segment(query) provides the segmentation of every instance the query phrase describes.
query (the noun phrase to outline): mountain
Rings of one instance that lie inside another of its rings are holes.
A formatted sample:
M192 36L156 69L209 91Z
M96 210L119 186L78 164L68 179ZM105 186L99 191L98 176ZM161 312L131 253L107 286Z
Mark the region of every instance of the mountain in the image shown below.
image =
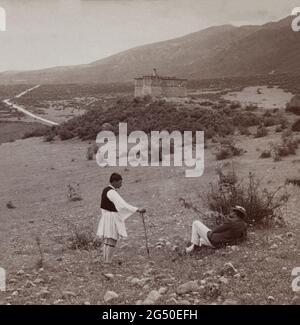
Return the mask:
M0 83L86 83L97 82L101 83L129 81L138 76L150 73L155 66L161 75L183 77L191 79L196 79L259 75L273 73L285 73L300 74L300 34L293 31L291 27L292 18L288 17L277 22L273 22L260 26L244 26L238 27L227 25L213 27L178 38L170 40L137 47L85 65L58 67L26 72L8 72L0 74Z

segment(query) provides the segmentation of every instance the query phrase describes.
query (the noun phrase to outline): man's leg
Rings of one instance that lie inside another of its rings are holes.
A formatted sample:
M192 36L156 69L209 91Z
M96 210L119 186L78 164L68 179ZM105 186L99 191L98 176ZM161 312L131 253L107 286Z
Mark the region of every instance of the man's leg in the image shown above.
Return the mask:
M192 227L192 232L191 241L192 245L185 250L189 253L196 247L194 246L200 246L204 245L211 246L207 239L207 234L210 230L208 227L198 220L196 221L194 221Z
M110 238L106 238L104 242L104 259L105 263L110 263L112 260L113 255L114 251L117 241L117 240Z

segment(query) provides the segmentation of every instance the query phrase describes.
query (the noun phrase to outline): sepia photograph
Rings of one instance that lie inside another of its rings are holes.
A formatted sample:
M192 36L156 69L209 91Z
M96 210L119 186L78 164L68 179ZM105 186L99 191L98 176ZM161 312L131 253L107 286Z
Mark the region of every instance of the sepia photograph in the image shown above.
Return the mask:
M99 307L98 319L135 322L139 319L160 320L201 320L201 305L300 305L300 1L239 0L0 0L0 305L75 305ZM139 306L148 306L143 316L136 311ZM128 306L121 313L117 306Z

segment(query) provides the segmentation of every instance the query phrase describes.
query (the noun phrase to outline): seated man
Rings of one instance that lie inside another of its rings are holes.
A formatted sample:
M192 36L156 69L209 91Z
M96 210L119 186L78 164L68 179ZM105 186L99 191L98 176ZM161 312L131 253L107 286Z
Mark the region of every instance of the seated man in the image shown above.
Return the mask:
M201 222L197 220L193 222L192 229L192 236L191 241L192 245L186 249L186 253L190 253L196 248L202 246L208 246L214 248L219 248L227 244L234 244L238 242L246 239L247 233L247 225L245 221L246 211L243 207L237 206L232 208L230 215L226 217L226 221L222 225L217 227L213 230L210 229Z

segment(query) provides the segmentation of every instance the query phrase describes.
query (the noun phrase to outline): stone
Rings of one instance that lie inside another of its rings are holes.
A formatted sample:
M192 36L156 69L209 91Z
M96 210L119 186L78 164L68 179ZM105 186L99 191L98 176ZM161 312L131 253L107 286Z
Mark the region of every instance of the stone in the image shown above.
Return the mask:
M146 299L147 300L149 300L155 303L156 301L160 299L161 295L157 290L152 290L148 295Z
M270 249L277 249L278 247L278 245L276 244L272 244L274 245L270 246Z
M54 301L53 304L56 305L57 305L64 302L64 300L60 299L58 299Z
M38 294L38 296L42 298L46 298L49 297L50 293L51 292L46 289L42 289Z
M86 301L85 300L84 305L90 305L92 304L88 301Z
M229 281L226 277L222 276L219 278L219 281L224 284L228 284L229 282Z
M23 271L22 269L18 271L17 274L19 276L21 276L25 274L24 269Z
M198 281L196 280L194 281L190 281L177 287L177 293L180 294L185 294L189 292L196 291L200 290L199 289Z
M268 296L267 300L268 298L268 301L273 302L275 301L275 298L272 296Z
M110 273L104 274L104 276L109 280L113 279L114 277L114 275Z
M190 301L186 300L180 300L179 299L178 304L183 305L189 305L192 303Z
M36 285L31 281L27 280L25 284L25 287L28 288L32 287L36 287Z
M237 270L236 269L231 262L228 262L227 264L226 262L223 268L220 273L222 275L232 276L237 273Z
M13 284L17 282L17 279L13 278L12 278L10 279L9 279L8 283Z
M140 279L136 278L132 278L130 281L131 284L134 285L139 285L139 286L143 285L142 281Z
M167 292L167 288L163 287L161 287L158 291L160 295L161 293L161 295L166 293Z
M32 282L36 284L44 283L45 282L44 279L40 278L37 278Z
M106 303L116 299L120 296L119 295L113 291L107 291L104 296L104 300Z
M230 299L226 299L223 303L223 305L237 305L240 303L236 300Z
M63 290L62 295L64 298L72 297L76 297L76 294L74 292L70 291L64 291Z

